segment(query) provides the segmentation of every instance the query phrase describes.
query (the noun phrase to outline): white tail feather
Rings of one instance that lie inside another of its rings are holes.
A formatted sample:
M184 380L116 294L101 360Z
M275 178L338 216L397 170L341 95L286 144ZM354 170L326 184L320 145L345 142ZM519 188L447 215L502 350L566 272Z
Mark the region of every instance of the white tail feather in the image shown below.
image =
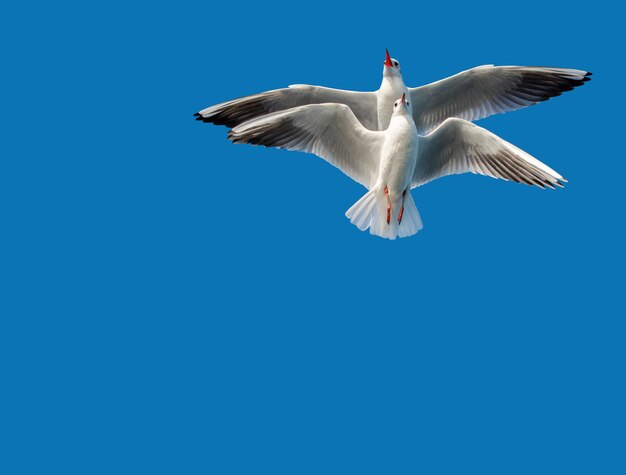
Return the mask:
M363 231L369 229L371 234L390 239L396 239L396 237L407 237L416 234L423 226L420 216L410 192L407 192L405 199L403 217L401 224L397 225L397 217L400 207L400 201L392 205L392 210L390 223L387 223L386 217L387 211L385 194L383 190L375 187L358 200L346 213L346 215L354 225Z

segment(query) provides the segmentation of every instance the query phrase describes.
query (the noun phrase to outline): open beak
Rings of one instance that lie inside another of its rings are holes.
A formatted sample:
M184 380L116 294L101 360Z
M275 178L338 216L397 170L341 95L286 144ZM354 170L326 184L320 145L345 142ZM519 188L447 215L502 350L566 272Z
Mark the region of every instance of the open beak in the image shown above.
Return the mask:
M391 58L387 49L386 50L386 59L384 63L384 64L386 67L390 67L394 66L392 64Z

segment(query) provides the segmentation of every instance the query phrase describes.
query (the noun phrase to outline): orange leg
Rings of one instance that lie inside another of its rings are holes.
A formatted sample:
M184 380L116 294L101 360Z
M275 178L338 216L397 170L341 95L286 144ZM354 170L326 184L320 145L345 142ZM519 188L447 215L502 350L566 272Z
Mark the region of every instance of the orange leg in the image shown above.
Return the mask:
M389 191L386 185L384 190L387 204L387 224L390 224L390 220L391 206L389 195Z
M404 203L406 191L405 189L402 195L402 199L401 208L398 217L398 224L400 224L402 220L404 208Z

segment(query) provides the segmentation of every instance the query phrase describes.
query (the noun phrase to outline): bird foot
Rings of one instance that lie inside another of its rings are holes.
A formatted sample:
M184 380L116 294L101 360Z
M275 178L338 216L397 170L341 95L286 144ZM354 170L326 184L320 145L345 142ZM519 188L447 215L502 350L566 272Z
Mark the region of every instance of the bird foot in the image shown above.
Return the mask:
M402 195L402 202L400 211L398 217L398 224L401 224L402 219L403 215L404 207L404 202L405 198L406 190L405 190Z
M387 203L387 214L386 219L388 226L390 223L391 209L391 205L389 196L389 192L388 187L385 187L384 191Z

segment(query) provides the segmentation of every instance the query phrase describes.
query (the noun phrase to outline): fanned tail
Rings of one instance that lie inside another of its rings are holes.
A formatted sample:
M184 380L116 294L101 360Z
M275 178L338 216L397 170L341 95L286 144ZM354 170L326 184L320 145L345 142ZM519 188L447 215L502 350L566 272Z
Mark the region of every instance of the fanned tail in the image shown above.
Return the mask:
M404 211L402 221L399 226L397 222L397 217L400 207L400 202L392 203L392 210L390 223L387 223L387 212L386 199L383 191L379 187L375 187L358 200L346 213L352 224L356 226L362 231L369 229L371 234L393 240L397 237L407 237L416 234L423 226L420 216L410 192L411 191L407 191L404 204Z

